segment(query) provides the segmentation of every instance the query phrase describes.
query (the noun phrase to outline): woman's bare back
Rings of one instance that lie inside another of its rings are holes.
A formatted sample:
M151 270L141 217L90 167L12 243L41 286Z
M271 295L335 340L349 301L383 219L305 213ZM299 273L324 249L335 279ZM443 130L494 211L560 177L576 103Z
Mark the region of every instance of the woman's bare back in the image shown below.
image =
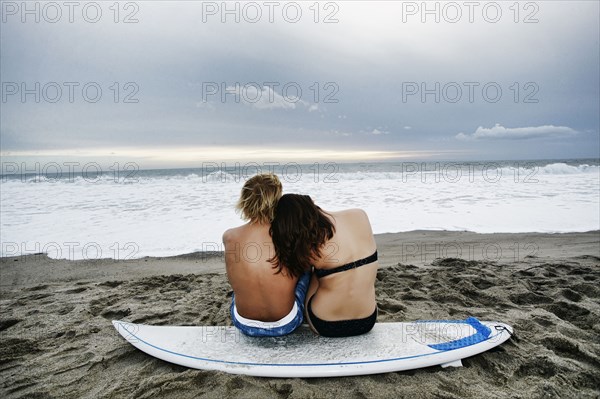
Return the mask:
M312 308L315 314L320 318L331 321L363 318L372 314L376 305L374 284L376 277L378 263L376 261L367 265L317 278L313 277L307 298L316 290L316 294L312 302ZM322 248L321 258L315 260L314 265L317 269L332 269L368 257L376 251L376 245L369 220L365 212L359 209L351 209L337 212L328 212L335 227L335 234Z

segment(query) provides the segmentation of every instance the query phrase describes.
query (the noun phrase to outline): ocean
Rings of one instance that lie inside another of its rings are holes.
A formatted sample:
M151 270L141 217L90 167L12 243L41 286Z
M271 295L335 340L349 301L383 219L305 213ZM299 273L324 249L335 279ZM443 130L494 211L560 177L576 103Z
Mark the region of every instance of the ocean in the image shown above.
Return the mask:
M26 168L31 173L7 173L14 169L3 167L0 185L0 256L13 256L44 252L53 258L86 259L108 258L131 259L146 256L168 256L201 251L221 251L221 235L226 229L243 223L234 207L244 181L259 171L276 173L283 183L284 193L309 194L322 209L334 211L349 208L362 208L368 213L374 233L426 230L472 231L481 233L550 232L580 232L600 229L600 172L598 159L544 160L454 162L410 161L343 163L204 163L199 168L138 170L134 164L114 165L85 165L84 171L57 164Z

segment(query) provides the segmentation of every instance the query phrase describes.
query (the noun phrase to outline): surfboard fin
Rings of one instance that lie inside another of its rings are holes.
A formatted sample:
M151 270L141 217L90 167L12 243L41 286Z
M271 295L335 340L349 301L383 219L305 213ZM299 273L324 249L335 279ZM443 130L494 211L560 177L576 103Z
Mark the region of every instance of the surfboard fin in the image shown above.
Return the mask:
M441 364L442 369L443 368L452 367L461 367L463 366L461 360L462 359L460 359L450 362Z

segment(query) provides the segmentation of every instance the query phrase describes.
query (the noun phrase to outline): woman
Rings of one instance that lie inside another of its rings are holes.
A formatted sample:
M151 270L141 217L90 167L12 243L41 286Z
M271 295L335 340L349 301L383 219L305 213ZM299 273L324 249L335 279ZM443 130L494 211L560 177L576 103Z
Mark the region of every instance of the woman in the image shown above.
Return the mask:
M280 272L284 266L291 275L298 275L314 267L313 273L306 297L306 318L313 331L323 336L336 337L359 335L370 331L376 322L377 310L374 285L377 271L377 256L376 245L368 218L365 212L359 209L353 209L336 212L325 212L315 204L308 195L287 194L280 197L270 229L276 255L270 260Z

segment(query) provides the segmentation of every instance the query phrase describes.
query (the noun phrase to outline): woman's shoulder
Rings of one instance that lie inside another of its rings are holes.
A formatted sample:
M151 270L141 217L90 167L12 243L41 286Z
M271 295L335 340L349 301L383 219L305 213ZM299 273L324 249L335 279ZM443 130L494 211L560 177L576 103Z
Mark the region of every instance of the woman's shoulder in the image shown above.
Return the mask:
M356 226L362 226L371 225L367 213L363 209L357 208L353 208L330 213L338 222L342 220L344 225L350 224Z
M338 215L347 217L352 218L368 218L367 214L363 209L359 208L350 208L352 209L348 209L335 212L332 212L333 215L338 214Z

